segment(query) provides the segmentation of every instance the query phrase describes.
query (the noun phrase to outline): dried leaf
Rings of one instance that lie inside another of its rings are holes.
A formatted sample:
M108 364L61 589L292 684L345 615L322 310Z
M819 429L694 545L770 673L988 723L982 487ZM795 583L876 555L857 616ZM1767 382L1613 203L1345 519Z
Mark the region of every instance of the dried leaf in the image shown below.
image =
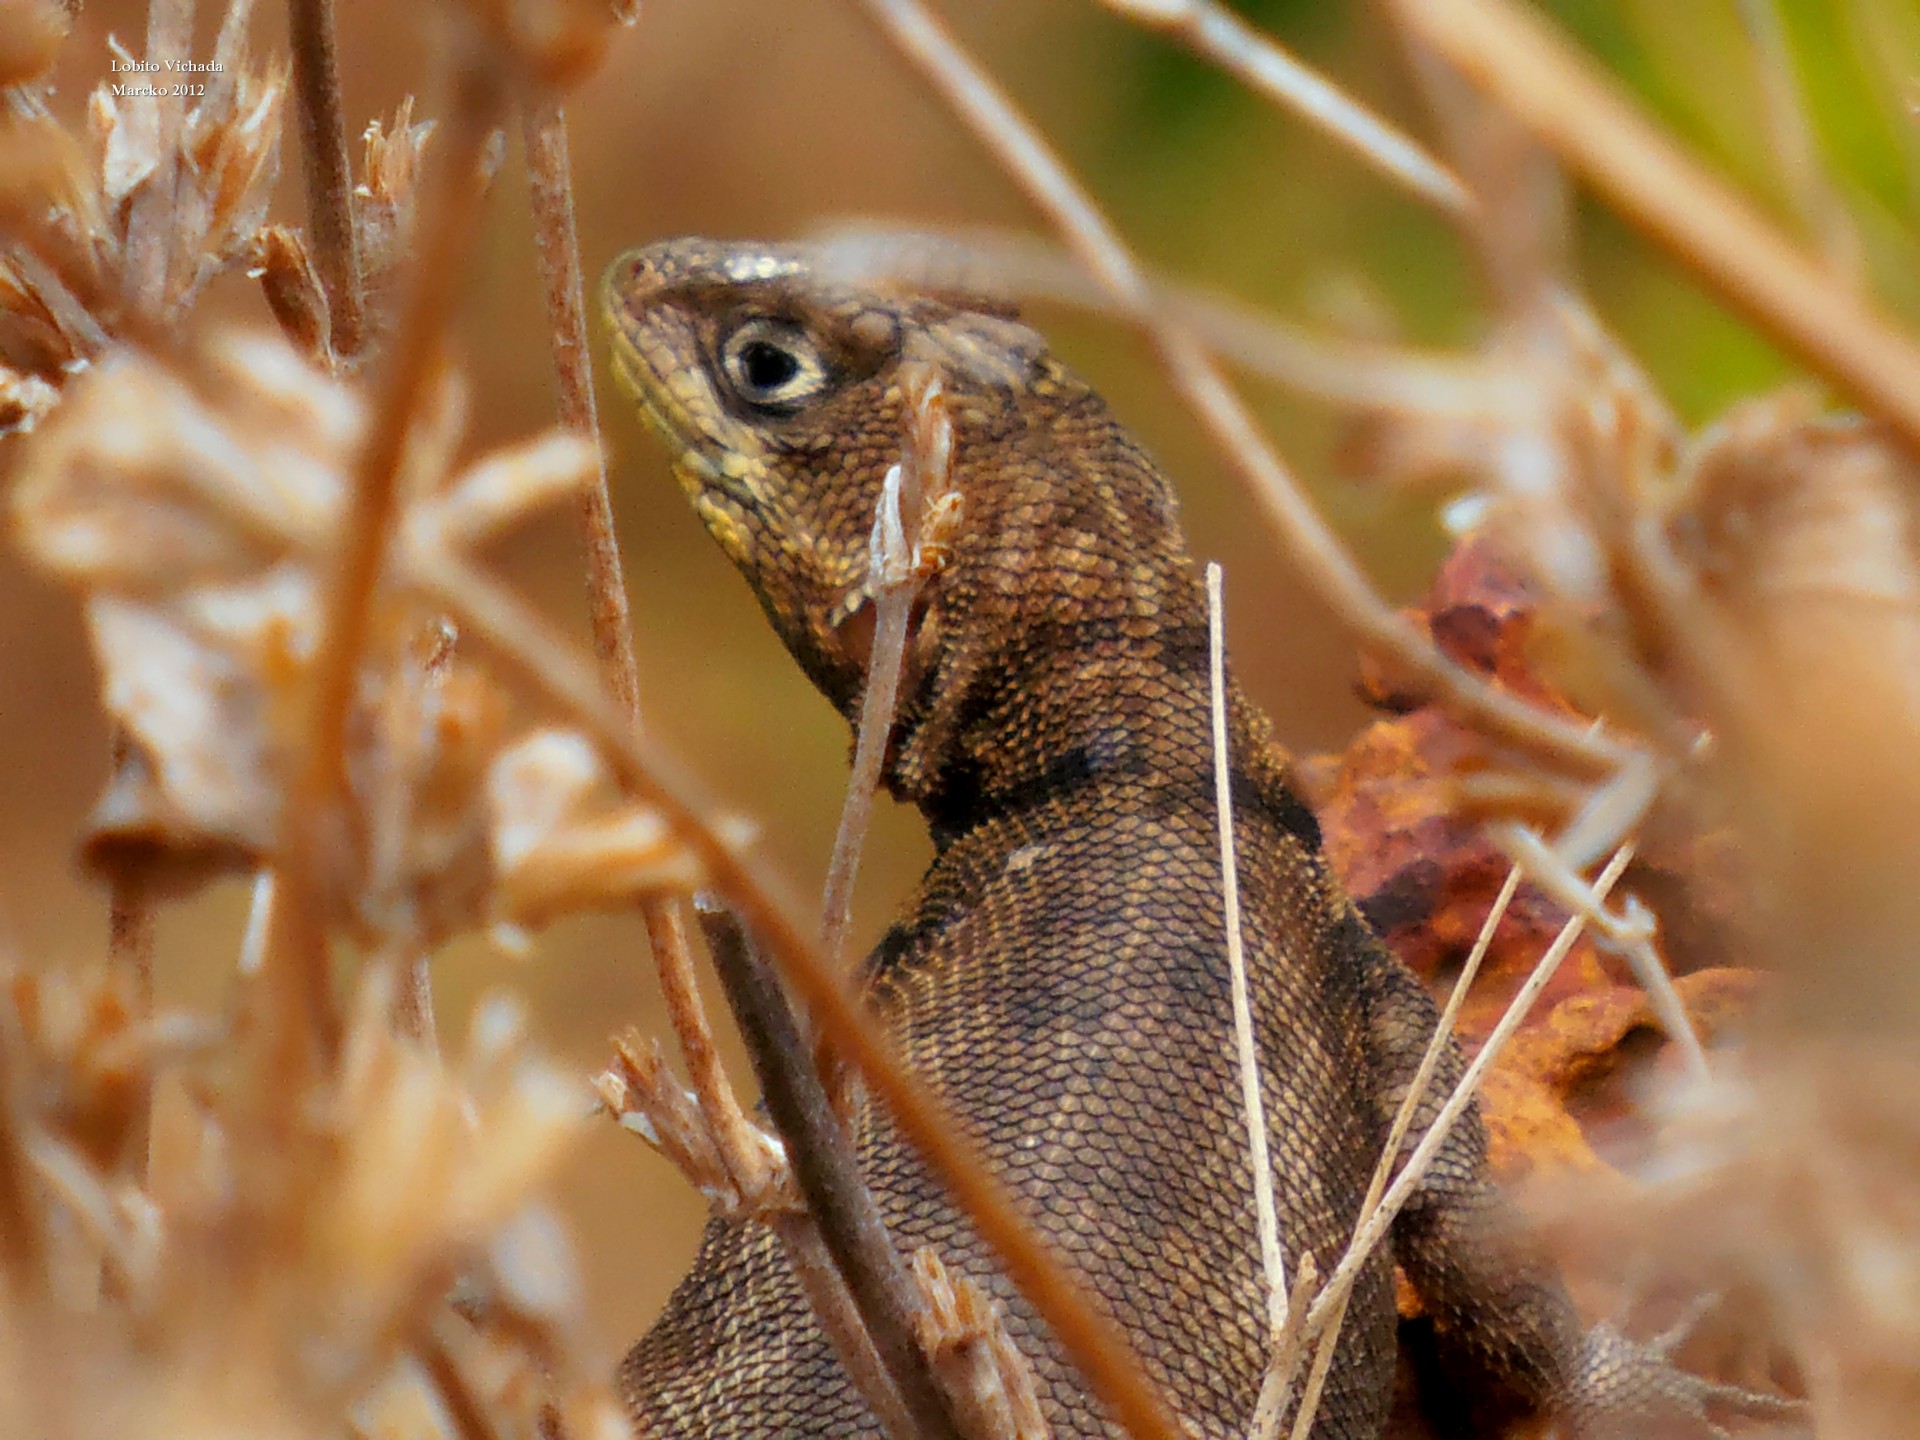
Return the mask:
M289 340L309 359L326 364L331 358L331 325L327 299L312 261L298 232L283 226L270 226L257 233L249 260L249 274L261 280L266 302Z
M156 885L192 886L214 871L267 864L281 830L281 799L302 755L306 672L314 657L322 591L364 421L356 395L300 360L282 340L224 339L194 379L144 356L116 355L85 379L27 447L12 503L28 551L84 595L109 713L123 726L133 752L98 809L88 857L105 870L135 865ZM510 694L480 663L454 654L450 631L406 587L389 587L377 605L348 727L346 814L315 819L335 834L324 891L334 922L354 933L419 945L501 914L527 919L573 903L607 903L643 887L697 884L698 874L658 821L633 807L597 809L577 787L558 799L533 793L562 774L523 772L514 823L547 825L539 837L509 844L517 874L495 897L487 778L512 730ZM594 468L592 446L560 434L484 457L464 473L453 470L465 409L458 385L440 386L409 434L402 467L401 551L457 552L576 487Z
M1367 686L1375 697L1413 712L1371 724L1338 756L1321 757L1305 767L1323 825L1326 855L1376 930L1402 960L1438 990L1450 986L1503 886L1512 862L1487 836L1483 820L1488 811L1560 825L1587 799L1586 791L1545 776L1511 771L1478 734L1437 708L1426 708L1382 667L1374 666ZM1569 1163L1570 1155L1597 1164L1586 1129L1593 1120L1572 1080L1542 1078L1542 1055L1572 1055L1578 1018L1603 1001L1613 1015L1632 1015L1607 1037L1587 1036L1582 1054L1590 1068L1624 1063L1614 1052L1633 1033L1659 1038L1623 963L1585 936L1572 949L1532 1014L1490 1072L1481 1099L1500 1165L1508 1173ZM1410 615L1450 657L1534 704L1569 714L1578 713L1537 664L1540 636L1538 592L1484 540L1469 537L1445 561L1424 604ZM1743 916L1726 832L1656 826L1644 832L1631 883L1662 903L1668 959L1682 970L1723 963ZM1470 1051L1486 1036L1568 917L1564 909L1533 886L1523 884L1494 936L1478 980L1459 1017L1457 1032ZM1739 995L1751 994L1751 971L1726 971ZM1688 976L1679 983L1689 996L1705 983Z
M499 879L493 896L499 921L518 926L538 926L560 915L587 909L626 907L640 894L662 890L690 892L707 883L703 869L656 810L623 797L590 742L573 732L546 730L534 734L499 754L488 781L494 865Z

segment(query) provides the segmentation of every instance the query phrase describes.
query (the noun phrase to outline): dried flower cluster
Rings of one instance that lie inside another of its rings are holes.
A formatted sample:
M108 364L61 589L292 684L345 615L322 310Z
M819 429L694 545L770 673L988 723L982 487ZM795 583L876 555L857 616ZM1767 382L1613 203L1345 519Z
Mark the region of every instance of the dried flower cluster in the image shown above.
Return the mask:
M87 851L101 867L150 866L174 886L202 881L210 871L268 865L285 820L282 805L306 737L301 709L318 640L319 603L344 517L348 465L364 439L364 414L353 391L316 371L279 339L220 337L195 375L134 354L114 354L76 385L28 450L13 493L18 532L31 555L83 594L109 713L124 727L138 762L123 769L97 809ZM511 693L493 667L459 653L451 626L417 590L398 583L383 591L347 721L346 784L339 813L308 817L336 839L323 885L329 926L359 937L432 945L473 925L538 923L557 911L625 901L649 888L699 883L655 816L612 799L604 766L578 734L515 731ZM587 442L557 433L448 473L462 428L459 390L449 382L409 435L399 561L473 548L527 511L576 491L593 460Z
M0 427L20 432L7 497L13 539L82 605L121 754L85 837L84 856L148 904L228 872L258 873L255 919L224 1002L193 1011L151 1011L147 977L118 961L96 975L0 970L0 1433L28 1436L530 1437L616 1440L627 1427L605 1386L609 1362L586 1332L571 1245L542 1198L590 1114L591 1090L541 1057L512 998L484 999L458 1052L444 1057L418 996L421 957L452 933L478 926L520 926L704 879L656 813L623 797L593 746L514 683L512 662L469 647L432 577L464 576L474 548L530 510L576 494L598 463L592 440L557 432L456 466L465 423L462 387L435 367L401 416L388 561L371 579L364 636L348 658L335 788L307 780L323 667L340 659L329 602L361 516L355 499L393 391L337 375L328 300L302 232L264 223L279 171L289 66L254 62L243 43L252 5L238 0L224 14L203 94L193 101L96 89L77 137L35 83L64 27L50 6L19 5L0 18L0 225ZM392 328L416 246L423 125L405 104L391 128L370 127L363 183L351 200L378 324ZM259 277L284 334L205 333L192 312L215 277L243 268ZM301 982L294 967L343 943L364 955L339 986ZM583 31L493 7L578 58ZM287 1047L287 996L323 1043L305 1060ZM292 870L287 835L317 837ZM522 66L480 43L480 66Z
M139 1017L115 980L8 973L0 997L5 1089L0 1094L0 1194L5 1223L0 1341L0 1424L12 1435L454 1436L468 1433L446 1411L450 1402L476 1407L499 1434L537 1435L544 1409L564 1414L568 1433L614 1440L622 1422L565 1363L579 1341L578 1287L552 1217L530 1200L580 1133L582 1088L531 1054L520 1014L504 999L482 1005L462 1056L450 1065L391 1031L391 971L373 968L361 980L337 1077L322 1096L265 1095L247 1083L244 1046L216 1020L182 1013ZM460 1311L447 1299L458 1278Z

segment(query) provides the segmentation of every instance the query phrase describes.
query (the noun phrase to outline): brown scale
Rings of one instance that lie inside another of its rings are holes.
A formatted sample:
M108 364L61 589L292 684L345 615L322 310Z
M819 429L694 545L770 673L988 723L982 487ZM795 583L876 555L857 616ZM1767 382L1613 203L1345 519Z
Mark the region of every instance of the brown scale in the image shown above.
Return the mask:
M603 285L618 376L672 450L684 489L808 674L849 719L861 692L869 535L884 474L900 457L907 362L939 371L954 421L953 473L966 517L918 615L885 781L927 816L938 851L919 889L866 966L868 997L904 1056L967 1127L1043 1233L1105 1305L1193 1434L1244 1437L1263 1370L1264 1299L1229 1002L1212 782L1205 610L1166 480L1095 395L1002 308L963 298L848 289L814 274L800 249L681 239L623 255ZM1233 689L1229 727L1245 929L1283 1246L1329 1273L1343 1252L1391 1113L1438 1019L1427 993L1369 933L1320 860L1317 827L1261 714ZM1314 1434L1320 1440L1377 1440L1389 1409L1395 1359L1390 1263L1398 1263L1435 1317L1439 1358L1467 1389L1528 1408L1558 1408L1581 1436L1708 1432L1700 1402L1728 1398L1608 1331L1583 1332L1556 1277L1519 1243L1485 1167L1482 1125L1469 1111L1355 1292ZM716 1220L662 1316L626 1359L622 1380L640 1435L664 1437L878 1436L878 1425L843 1376L769 1230ZM1116 1434L1036 1316L884 1117L869 1106L857 1140L866 1178L903 1253L925 1244L1002 1299L1058 1440ZM1461 1070L1450 1049L1433 1091L1444 1098Z

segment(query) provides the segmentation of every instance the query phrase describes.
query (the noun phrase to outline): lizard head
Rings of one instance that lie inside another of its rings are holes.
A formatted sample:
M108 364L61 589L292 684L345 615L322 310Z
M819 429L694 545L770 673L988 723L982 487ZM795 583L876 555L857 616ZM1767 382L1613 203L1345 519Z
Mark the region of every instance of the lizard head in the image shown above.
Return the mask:
M998 302L845 283L814 264L805 248L679 239L627 252L613 263L601 284L616 379L671 451L677 477L712 536L743 572L784 642L823 691L851 719L857 709L871 635L870 538L887 471L902 458L912 375L937 374L954 430L950 477L963 512L946 567L927 584L916 614L900 713L902 732L888 778L897 792L925 800L948 761L961 723L1036 628L1088 621L1151 628L1170 599L1190 610L1193 591L1168 486L1092 392L1053 359L1041 338Z

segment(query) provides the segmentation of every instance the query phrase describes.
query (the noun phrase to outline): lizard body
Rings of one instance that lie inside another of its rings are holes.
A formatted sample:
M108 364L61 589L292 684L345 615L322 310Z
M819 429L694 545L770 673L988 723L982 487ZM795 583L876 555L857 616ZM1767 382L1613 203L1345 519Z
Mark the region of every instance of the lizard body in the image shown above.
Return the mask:
M948 395L964 520L917 611L884 779L928 818L938 852L915 897L865 965L864 990L907 1061L932 1085L1133 1344L1144 1367L1196 1435L1244 1436L1266 1360L1265 1305L1230 1016L1213 786L1205 607L1164 477L1093 392L1004 310L964 298L845 288L813 272L801 250L683 239L621 256L603 286L618 377L672 449L682 486L812 680L852 720L864 678L869 535L884 474L900 455L907 366L933 367ZM1373 937L1320 859L1318 830L1259 711L1230 687L1229 734L1243 918L1281 1227L1290 1264L1309 1253L1324 1276L1343 1252L1389 1122L1438 1020L1426 991ZM1435 1317L1443 1359L1531 1407L1626 1411L1667 1370L1610 1333L1584 1334L1554 1273L1521 1243L1486 1169L1483 1129L1473 1112L1459 1125L1355 1291L1314 1436L1319 1440L1376 1440L1385 1422L1395 1359L1391 1264L1398 1263ZM769 1230L712 1221L692 1270L621 1372L640 1435L662 1437L873 1436L879 1427L841 1373ZM1010 1333L1036 1366L1042 1407L1058 1440L1114 1434L1028 1305L890 1125L869 1106L856 1136L865 1176L903 1253L926 1244L1005 1302ZM1421 1128L1461 1072L1450 1048Z

